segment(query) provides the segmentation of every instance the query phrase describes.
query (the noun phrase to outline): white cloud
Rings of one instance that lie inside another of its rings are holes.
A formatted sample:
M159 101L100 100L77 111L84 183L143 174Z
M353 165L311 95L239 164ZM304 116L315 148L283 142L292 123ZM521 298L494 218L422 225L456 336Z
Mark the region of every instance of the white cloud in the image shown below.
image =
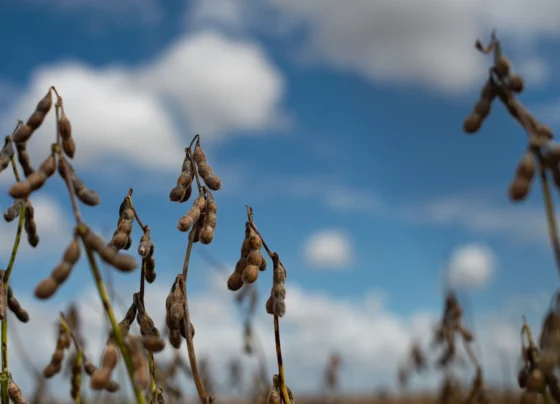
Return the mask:
M490 282L494 274L496 265L496 258L491 249L484 245L474 244L468 244L456 248L452 253L448 265L446 275L450 287L457 289L476 289L486 287Z
M64 62L39 68L34 71L27 86L0 117L1 129L9 134L18 118L27 119L50 86L54 85L63 97L66 114L71 121L77 148L75 166L114 172L125 165L146 170L175 172L183 157L185 144L192 137L183 133L201 133L203 139L229 134L235 131L246 133L271 127L282 122L283 116L279 109L284 85L282 77L260 48L252 42L233 40L210 31L180 38L150 64L134 68L116 67L94 68L78 62ZM29 143L29 150L33 161L41 161L55 137L54 107ZM187 123L188 131L178 130ZM186 117L185 123L180 117Z
M193 36L183 38L170 47L145 73L144 78L146 84L176 101L186 116L189 126L194 132L212 136L235 130L248 131L270 127L276 123L280 123L279 106L284 90L284 83L281 75L268 59L262 49L254 43L235 40L211 31L204 31Z
M514 50L530 48L536 38L544 36L558 36L560 30L557 19L560 7L554 0L522 0L512 3L505 0L460 0L456 1L436 0L423 1L405 0L388 1L382 0L343 2L335 0L311 0L303 2L295 0L268 0L265 8L261 2L246 0L237 3L237 8L230 6L226 14L207 13L200 20L235 28L239 27L244 10L250 12L251 20L245 17L244 26L250 29L256 27L276 31L303 34L302 56L308 60L328 63L335 68L356 73L378 83L407 84L432 86L443 92L451 92L468 89L472 84L482 84L489 61L475 51L474 42L478 38L484 39L494 27L506 46L510 43ZM198 1L199 7L190 11L196 16L204 14L197 10L205 8ZM266 19L268 24L264 26L255 22ZM259 10L258 17L254 17L255 10Z
M540 85L545 83L549 81L550 75L550 67L546 61L541 58L536 57L532 57L524 60L520 63L515 66L516 70L525 80L528 86L536 85Z
M352 265L354 261L354 253L351 239L345 232L338 230L333 230L329 229L316 232L308 237L304 244L304 260L307 265L313 268L324 269L348 269L348 266Z
M425 347L430 339L432 327L437 318L437 312L416 307L407 317L388 310L378 292L372 292L349 299L334 298L328 294L307 290L295 284L287 283L287 313L281 322L284 362L289 385L296 392L316 392L321 380L324 363L331 352L339 352L345 362L341 382L343 391L355 393L371 391L380 386L394 386L396 366L408 349L411 339L418 337ZM223 383L227 377L225 363L231 358L239 355L242 344L242 332L243 322L231 301L232 296L226 289L224 279L203 291L190 292L191 317L196 329L195 343L198 357L209 355L215 377L220 386L219 395L227 394L228 390ZM519 353L519 317L507 316L504 310L477 315L477 346L484 348L483 363L487 374L494 383L501 375L502 355L515 362ZM62 303L40 302L26 298L26 292L17 290L16 294L31 315L31 322L25 325L16 325L23 344L36 365L41 368L47 363L54 346L54 334L53 325ZM101 351L102 342L105 338L101 309L96 293L90 288L76 291L83 322L83 334L87 339L87 353L97 363ZM270 376L275 370L274 334L270 317L264 313L264 302L259 300L255 328L264 350ZM147 287L146 305L157 326L162 326L164 317L164 303L170 282L159 281ZM13 352L11 364L14 376L28 396L32 381L24 375L17 352ZM67 384L58 376L50 385L61 396L67 393ZM133 291L131 286L120 285L120 293L126 304ZM167 348L164 352L155 356L160 363L170 358L171 350ZM434 382L421 377L418 385L425 389L434 386ZM244 365L254 370L255 360L245 359ZM194 393L192 383L181 382L188 392ZM539 317L546 306L545 302L536 309ZM530 321L535 313L525 312ZM180 353L186 358L184 345ZM515 381L513 374L507 380ZM39 332L43 338L35 338ZM123 314L119 307L119 317ZM435 359L435 353L429 357Z
M77 145L74 164L79 167L98 168L109 160L140 167L172 170L177 168L177 162L182 161L184 146L167 110L155 95L139 87L127 70L118 68L96 69L77 63L66 63L37 69L33 75L27 89L4 117L3 122L13 123L18 118L26 119L33 111L37 102L45 95L49 87L54 85L63 99L65 111L72 124L72 131ZM29 148L32 160L41 162L49 149L49 145L56 139L54 107L30 141Z
M543 210L525 206L511 205L504 195L501 203L494 203L483 195L470 194L448 196L417 202L412 206L408 205L402 207L398 213L400 217L411 223L426 224L441 226L457 226L476 234L488 234L499 235L519 244L540 244L549 243L545 217Z

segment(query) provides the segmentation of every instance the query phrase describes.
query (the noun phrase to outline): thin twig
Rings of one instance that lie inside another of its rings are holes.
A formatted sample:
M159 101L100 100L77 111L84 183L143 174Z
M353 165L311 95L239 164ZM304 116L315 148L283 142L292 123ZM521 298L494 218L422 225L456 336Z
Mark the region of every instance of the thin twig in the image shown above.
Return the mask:
M193 227L189 233L188 241L182 273L182 277L185 283L184 298L185 323L184 323L188 354L191 369L196 388L200 398L203 404L210 404L214 402L214 397L208 394L205 389L199 372L194 345L193 337L191 331L191 325L187 294L187 283L189 264L193 246L196 227Z
M290 399L285 381L285 376L282 356L280 334L279 318L277 315L273 315L274 319L274 327L275 341L279 374L279 385L285 404L291 404ZM282 265L278 256L273 253L267 245L264 239L254 223L253 216L253 209L249 206L247 206L247 215L249 224L255 233L260 237L263 246L272 260L277 259L280 265Z

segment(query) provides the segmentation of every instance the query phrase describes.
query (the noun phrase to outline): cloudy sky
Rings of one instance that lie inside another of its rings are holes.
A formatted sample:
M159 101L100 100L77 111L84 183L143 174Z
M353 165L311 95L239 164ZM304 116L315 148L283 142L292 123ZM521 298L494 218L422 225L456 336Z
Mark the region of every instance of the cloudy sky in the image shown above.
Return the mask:
M556 129L558 125L560 6L553 0L466 0L318 1L197 0L160 2L155 0L7 0L0 5L0 130L9 135L17 119L26 119L52 84L62 94L78 148L73 164L81 177L102 196L99 208L82 207L84 219L105 236L112 234L119 204L130 186L141 218L152 227L159 278L148 289L148 309L162 322L165 296L182 263L187 238L174 227L188 207L170 203L168 197L181 167L183 149L198 132L212 165L225 184L216 197L219 207L218 226L212 246L195 246L189 290L200 355L208 355L221 381L225 361L240 354L242 321L220 272L197 252L203 251L228 268L235 264L243 237L246 204L255 208L255 220L272 249L278 251L289 272L283 338L288 381L294 391L313 391L320 385L322 368L330 353L338 350L344 359L342 389L362 393L393 384L396 366L413 337L426 339L440 308L443 274L468 297L467 318L479 336L478 350L486 367L500 380L505 359L515 364L521 314L537 324L557 281L537 186L528 201L515 206L508 203L507 190L516 162L524 152L526 137L498 104L479 135L464 136L461 124L476 101L490 62L472 47L477 37L486 40L495 27L516 70L524 76L529 90L521 100ZM16 327L38 368L47 364L54 341L49 329L68 302L77 300L84 312L91 355L98 355L104 332L88 267L81 263L53 300L44 305L33 298L32 289L57 263L71 237L72 223L68 197L57 177L33 197L41 242L37 249L23 246L12 277L14 290L32 314L32 322ZM257 324L272 374L274 361L272 322L264 313L264 301L270 282L270 272L260 276L261 304ZM28 145L36 165L46 154L55 134L52 113ZM0 265L7 265L17 224L1 224ZM112 275L117 290L126 305L137 284L137 275ZM26 393L33 387L19 362L12 363ZM0 185L6 189L14 181L9 170L0 175ZM0 198L2 210L11 203L6 192ZM66 389L53 380L52 389Z

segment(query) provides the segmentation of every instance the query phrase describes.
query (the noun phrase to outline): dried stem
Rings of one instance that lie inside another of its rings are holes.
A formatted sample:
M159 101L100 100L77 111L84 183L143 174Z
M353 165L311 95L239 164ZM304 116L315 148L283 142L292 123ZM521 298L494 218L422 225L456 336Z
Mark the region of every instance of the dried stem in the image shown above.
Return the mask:
M274 329L276 350L277 356L279 383L280 390L282 394L283 401L287 404L291 404L288 392L285 381L285 377L282 354L281 347L280 333L279 318L277 315L274 315ZM267 252L270 258L273 259L274 255L266 243L264 239L261 234L256 227L253 220L253 209L249 206L247 206L247 212L249 224L255 233L259 236L262 241L263 246ZM281 262L278 257L279 262Z
M135 208L132 200L133 188L129 188L128 195L127 193L127 198L134 213L134 218L135 216L136 221L143 231L145 232L146 228L146 227L140 219L136 209Z
M205 404L210 404L214 402L214 397L208 394L205 389L199 372L194 345L193 336L191 332L191 325L187 294L187 279L190 259L194 242L195 231L196 227L193 227L189 233L187 250L186 251L183 268L182 275L185 284L184 297L185 325L186 329L185 331L188 354L191 369L196 388L202 403Z
M105 311L109 319L115 339L124 359L132 387L138 404L146 404L146 402L142 392L134 381L134 366L128 349L124 342L124 339L116 318L104 283L96 261L92 251L89 248L85 242L85 236L89 230L85 225L81 224L78 227L78 231L82 239L82 243L85 249L93 276Z
M1 322L1 340L2 346L1 351L2 365L2 377L0 378L2 403L9 403L8 389L9 379L8 354L8 318L7 314ZM22 235L27 204L24 204L20 211L17 230L8 266L4 274L2 281L4 284L4 290L8 291L9 285L9 279L12 272L19 247ZM16 180L18 183L20 179L16 163L14 157L12 157L11 162ZM19 121L14 132L21 125L21 121ZM7 295L6 293L5 299L7 299Z
M560 276L560 239L558 234L557 223L551 195L549 183L543 158L541 151L537 148L532 148L538 162L541 185L541 189L544 201L548 227L548 231L556 263L557 269ZM537 138L535 131L534 124L537 120L519 101L514 99L513 94L501 84L496 85L498 96L510 113L525 130L530 138Z

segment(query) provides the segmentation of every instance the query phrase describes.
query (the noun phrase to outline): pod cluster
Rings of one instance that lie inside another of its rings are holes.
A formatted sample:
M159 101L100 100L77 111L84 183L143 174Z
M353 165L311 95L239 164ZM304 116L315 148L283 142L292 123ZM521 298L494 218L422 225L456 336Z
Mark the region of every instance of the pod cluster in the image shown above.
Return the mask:
M166 323L169 333L168 337L171 344L174 348L179 349L183 338L187 338L186 332L188 327L190 333L194 336L194 327L191 323L189 328L186 323L185 302L185 283L181 274L178 274L174 282L166 299Z
M245 227L245 236L241 248L240 257L237 262L234 271L228 279L227 284L229 290L236 291L240 289L245 284L253 284L258 278L259 271L265 271L267 267L267 262L261 251L263 243L259 234L252 228L251 223L247 220Z
M55 351L52 356L49 364L44 368L43 372L44 378L50 378L57 374L61 371L64 357L65 351L69 349L71 345L72 341L70 333L59 323L58 333Z
M133 223L135 216L134 210L129 196L127 195L124 199L119 208L119 216L116 229L113 234L110 245L117 250L128 250L132 243L131 232L132 234Z
M471 332L464 325L462 321L463 311L454 293L451 292L446 295L444 308L442 318L435 331L434 343L439 346L442 345L444 350L439 360L439 365L443 367L447 366L456 356L456 342L455 338L457 333L461 336L465 343L471 343L474 338Z
M171 190L169 195L169 199L174 202L182 203L188 200L192 194L192 184L194 177L194 166L190 156L189 150L187 147L185 150L185 157L182 165L181 172L177 180L176 186Z
M196 184L193 184L198 187L199 195L195 199L192 206L187 213L178 220L177 227L181 232L193 231L194 242L200 242L203 244L209 244L213 241L217 220L217 205L210 190L216 191L221 189L221 180L214 173L208 162L205 154L200 143L199 137L192 152L190 147L185 149L185 157L182 165L181 172L177 180L176 185L170 192L169 199L174 202L183 203L189 200L192 194L193 181L196 179ZM199 176L204 182L205 186L201 185L199 181Z
M465 120L463 124L463 131L468 134L473 134L479 131L483 122L491 112L491 105L499 91L504 92L508 95L515 93L521 93L524 88L524 79L519 75L511 72L511 63L507 57L500 53L496 59L492 71L496 75L496 79L491 76L481 90L480 98L475 105L471 114ZM486 51L482 50L487 54L490 50ZM477 47L481 48L481 44Z
M138 252L142 259L143 276L148 283L152 283L156 280L155 263L155 259L153 255L155 249L154 244L151 238L151 231L149 226L145 226L143 235L140 240L138 248Z

